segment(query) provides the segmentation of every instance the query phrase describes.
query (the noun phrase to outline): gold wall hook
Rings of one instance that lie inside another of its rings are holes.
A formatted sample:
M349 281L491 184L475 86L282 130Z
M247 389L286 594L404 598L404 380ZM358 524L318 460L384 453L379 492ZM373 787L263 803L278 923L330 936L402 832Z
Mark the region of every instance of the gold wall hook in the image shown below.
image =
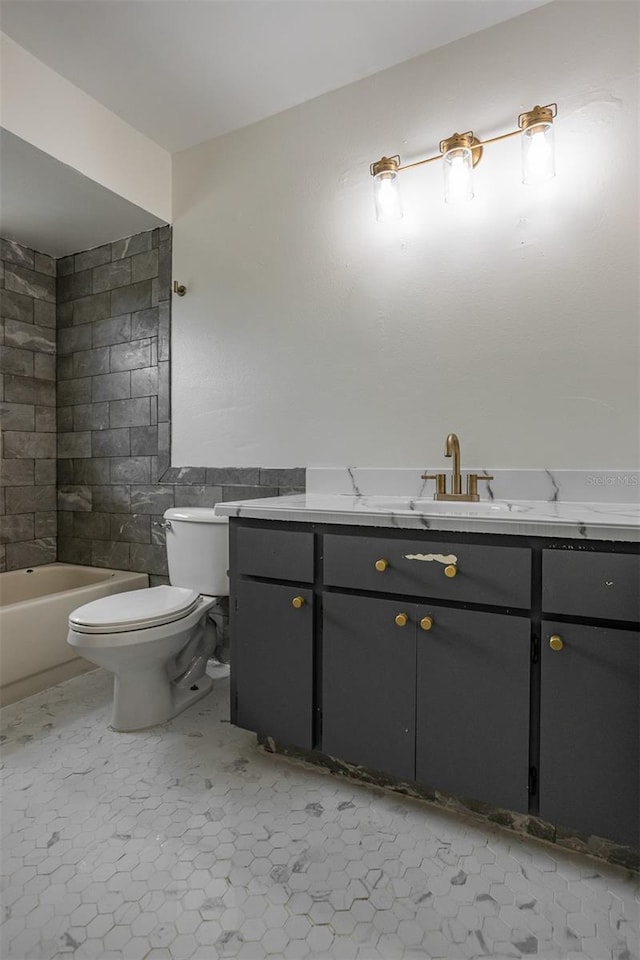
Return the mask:
M179 284L177 280L174 280L173 285L173 292L177 295L181 297L185 295L186 291L186 286L182 284Z

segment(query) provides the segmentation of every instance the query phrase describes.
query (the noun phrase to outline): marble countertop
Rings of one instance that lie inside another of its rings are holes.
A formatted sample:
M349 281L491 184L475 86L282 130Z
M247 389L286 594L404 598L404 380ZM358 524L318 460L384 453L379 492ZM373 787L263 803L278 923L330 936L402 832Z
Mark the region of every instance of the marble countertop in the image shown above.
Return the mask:
M308 493L300 495L221 503L216 506L216 513L224 516L271 520L329 523L407 529L554 537L599 540L640 542L640 503L569 502L533 500L485 500L475 503L439 502L426 498L320 493Z

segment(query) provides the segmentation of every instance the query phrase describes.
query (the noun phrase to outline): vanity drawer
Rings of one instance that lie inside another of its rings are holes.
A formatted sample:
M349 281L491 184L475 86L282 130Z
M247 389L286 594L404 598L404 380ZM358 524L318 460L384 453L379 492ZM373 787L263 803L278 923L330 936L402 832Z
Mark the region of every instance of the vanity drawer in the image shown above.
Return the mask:
M455 543L353 536L326 535L324 539L324 581L325 585L427 598L436 598L490 605L526 608L530 607L531 573L530 551L525 548L511 548ZM455 576L449 577L444 571L455 566ZM416 559L416 555L433 559ZM378 561L382 569L375 568Z
M240 575L261 577L309 583L313 583L314 573L314 535L310 532L292 532L284 530L266 530L262 528L240 527L237 532L236 554L237 558L237 570Z
M640 555L627 554L544 550L543 555L543 578L542 607L544 612L595 618L634 621L640 621Z

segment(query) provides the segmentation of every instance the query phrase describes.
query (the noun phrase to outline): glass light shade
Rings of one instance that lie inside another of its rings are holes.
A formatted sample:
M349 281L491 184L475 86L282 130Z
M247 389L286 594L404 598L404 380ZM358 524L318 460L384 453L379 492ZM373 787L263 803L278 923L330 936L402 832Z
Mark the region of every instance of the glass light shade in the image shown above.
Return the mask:
M403 214L396 172L391 171L384 171L374 177L374 194L376 213L376 219L381 222L387 222L401 219Z
M535 123L522 131L522 149L523 183L530 185L541 184L555 177L554 138L553 123Z
M445 153L443 160L445 203L457 203L467 201L473 198L472 171L473 167L471 150L466 147L456 147Z

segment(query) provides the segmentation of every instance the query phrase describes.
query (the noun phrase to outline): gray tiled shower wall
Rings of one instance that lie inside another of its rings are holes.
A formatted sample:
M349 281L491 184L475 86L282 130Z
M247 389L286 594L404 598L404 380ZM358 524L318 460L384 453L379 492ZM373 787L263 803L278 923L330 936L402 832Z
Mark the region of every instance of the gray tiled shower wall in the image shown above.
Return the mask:
M0 569L13 569L52 562L56 556L56 260L11 241L0 240L0 444L2 448L0 466Z
M166 582L167 571L163 532L158 523L169 506L212 506L218 501L293 493L304 488L304 469L286 470L243 468L170 467L170 378L171 238L168 226L57 260L58 549L56 558L65 562L114 567L149 573L152 583ZM29 565L55 558L55 541L51 542L52 556L28 561ZM12 568L26 564L11 562Z

